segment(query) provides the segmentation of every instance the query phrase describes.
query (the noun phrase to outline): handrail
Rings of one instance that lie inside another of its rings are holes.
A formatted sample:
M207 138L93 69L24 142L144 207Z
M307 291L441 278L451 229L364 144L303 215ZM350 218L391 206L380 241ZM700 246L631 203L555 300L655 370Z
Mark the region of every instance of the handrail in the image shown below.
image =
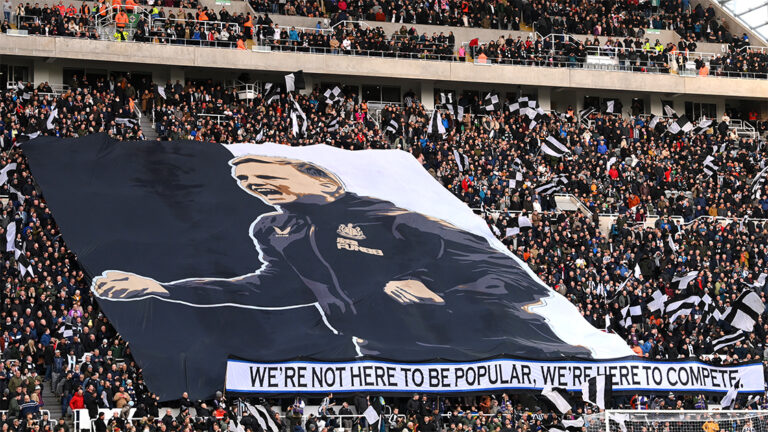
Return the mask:
M577 208L584 214L589 217L593 217L593 213L579 198L572 194L568 193L554 193L553 195L556 197L565 197L570 199L576 202Z
M345 21L340 21L329 28L334 29L338 26L342 24L357 24L361 26L362 27L371 28L371 27L367 22L363 21L347 20L343 20Z

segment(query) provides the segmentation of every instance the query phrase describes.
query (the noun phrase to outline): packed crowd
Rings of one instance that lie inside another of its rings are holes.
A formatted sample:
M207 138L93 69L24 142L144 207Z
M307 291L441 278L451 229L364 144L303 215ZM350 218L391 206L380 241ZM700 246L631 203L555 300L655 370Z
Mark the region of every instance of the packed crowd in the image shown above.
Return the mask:
M452 32L428 35L424 33L420 35L413 27L409 29L404 26L398 31L388 36L381 27L365 28L355 25L353 26L339 26L332 30L319 31L315 30L307 31L290 27L260 27L257 32L260 42L274 50L280 51L315 52L337 54L416 58L439 60L456 60L453 49L455 38Z
M424 2L389 2L374 0L332 0L325 3L325 10L316 2L304 0L275 1L267 0L249 0L256 12L331 18L334 23L350 19L355 20L383 21L407 24L424 24L498 29L517 31L527 25L541 34L584 34L613 37L643 37L645 29L674 30L686 41L702 41L726 43L748 44L748 39L731 34L717 19L714 8L710 7L705 8L700 4L693 5L689 1L661 0L657 2L617 2L609 0L593 1L582 0L569 2L546 0L524 2L519 0L499 1L432 0Z
M681 136L660 133L660 129L650 127L648 117L638 115L630 118L592 113L589 126L579 121L572 109L558 115L550 114L531 131L529 118L511 113L506 109L456 120L446 111L441 114L447 129L447 136L436 139L428 132L430 116L410 91L403 107L388 107L381 112L381 119L374 119L364 101L352 94L340 103L327 104L319 89L297 99L309 118L307 137L293 137L291 122L281 115L292 108L286 94L268 106L259 95L253 100L237 100L234 90L210 84L165 86L166 99L156 96L156 129L160 135L173 139L191 139L231 142L262 140L281 142L335 142L346 148L401 148L418 153L427 168L471 207L502 211L532 209L533 202L545 211L552 208L550 197L535 195L535 187L562 173L570 178L562 191L576 195L595 213L630 213L639 221L649 214L678 215L689 221L702 215L763 218L768 216L768 201L756 201L744 190L760 170L767 150L758 140L738 137L733 130L717 130L714 123L711 133ZM550 133L569 147L572 153L560 159L550 161L547 155L536 151ZM705 179L699 168L706 157L713 154L722 170ZM512 190L507 186L518 168L514 159L520 159L526 184ZM483 112L483 99L460 98L467 112ZM466 156L469 166L460 172L452 153L453 148ZM398 122L397 134L384 130L392 118ZM339 130L327 131L333 119L338 119Z
M0 313L4 362L0 368L0 407L23 423L14 430L36 430L40 417L42 391L59 394L64 409L109 407L137 411L133 418L160 417L157 399L146 386L127 346L93 302L87 280L63 240L19 150L14 144L37 134L67 137L103 132L120 139L141 139L143 135L135 120L135 110L154 117L157 132L163 139L189 139L225 142L271 141L299 146L321 142L350 149L399 148L413 153L430 173L473 208L482 209L492 230L546 282L571 300L594 326L618 333L643 357L666 359L699 357L712 352L712 340L730 330L725 323L702 322L700 309L671 323L665 315L649 315L629 329L619 325L618 309L631 303L646 304L657 289L669 293L671 277L694 268L701 273L688 290L711 295L722 309L747 285L765 297L767 287L757 282L768 257L768 228L752 218L768 217L766 188L756 200L749 183L763 167L767 152L759 140L741 138L716 125L704 134L661 134L641 116L625 117L596 113L581 123L572 109L547 115L531 128L530 118L501 110L482 115L483 99L457 98L468 114L457 120L447 110L439 113L446 131L444 137L430 130L430 115L412 92L406 93L404 106L389 106L377 115L352 92L330 103L319 89L295 98L308 119L307 135L294 135L288 114L294 105L286 93L267 104L261 94L250 100L240 100L234 91L212 82L197 84L166 83L161 89L144 81L135 88L126 78L90 80L75 76L66 92L56 97L45 82L36 88L28 84L3 92L0 101L1 166L17 163L0 192L11 197L1 210L0 247L4 258ZM529 429L544 419L514 407L520 402L499 395L474 399L429 399L401 404L406 417L392 418L398 428L410 422L429 431L424 408L437 415L434 421L450 431L506 429L508 418L513 429L534 419ZM167 430L207 430L231 414L221 395L203 404L181 399L182 415L162 417ZM620 215L605 235L594 218L554 212L553 197L535 190L556 176L568 179L560 191L576 194L593 213L614 212ZM764 358L768 347L768 324L762 319L746 340L729 347L715 360L724 364ZM546 156L538 149L549 134L571 149L562 159ZM124 416L101 420L121 430L150 428L150 423L126 426ZM533 227L510 235L518 211L530 217ZM711 176L701 175L701 161L710 154L721 168ZM738 217L727 225L696 217L708 215ZM654 226L645 228L641 223L651 212L663 216ZM680 397L682 406L699 408L699 396ZM4 243L10 224L17 229L13 247ZM678 403L659 396L647 403L670 407ZM26 259L32 267L23 273L14 263ZM681 215L688 224L680 226L667 216ZM630 397L617 399L617 405L630 406ZM477 417L478 412L495 412L499 416ZM194 407L201 419L192 418L188 409ZM630 278L636 263L642 274ZM523 179L510 186L518 171Z

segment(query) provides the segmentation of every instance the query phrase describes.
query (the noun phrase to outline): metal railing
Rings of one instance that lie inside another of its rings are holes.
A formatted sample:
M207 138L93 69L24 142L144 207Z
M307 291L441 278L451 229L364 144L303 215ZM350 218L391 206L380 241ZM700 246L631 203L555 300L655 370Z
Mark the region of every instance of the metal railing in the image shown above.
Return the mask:
M150 19L150 27L154 30L161 28L165 28L168 26L175 26L176 24L180 24L184 26L199 26L201 31L207 31L215 29L221 29L228 28L236 33L240 33L240 26L234 22L210 21L205 21L181 19L159 18Z
M729 123L729 130L735 131L738 136L742 137L746 137L754 139L757 138L758 134L754 127L749 123L740 119L731 119Z
M222 114L210 114L198 113L194 115L199 118L200 117L204 117L211 118L215 119L215 120L217 124L221 124L222 121L227 121L222 119L228 119L230 116Z
M131 39L124 41L118 41L121 43L147 43L154 44L175 45L201 47L224 49L237 49L237 45L236 41L223 40L189 39L159 35L150 35L146 37L148 41ZM116 42L112 37L109 41Z
M589 217L593 217L593 213L579 198L572 194L568 193L553 193L554 197L556 198L558 197L570 199L583 214Z

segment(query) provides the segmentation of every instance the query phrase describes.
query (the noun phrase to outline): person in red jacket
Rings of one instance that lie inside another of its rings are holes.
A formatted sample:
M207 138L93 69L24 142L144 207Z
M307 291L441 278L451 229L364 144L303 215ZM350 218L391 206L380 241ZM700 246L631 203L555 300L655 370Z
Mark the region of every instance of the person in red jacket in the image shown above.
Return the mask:
M73 412L78 409L85 409L83 391L80 387L72 397L69 404L70 408Z

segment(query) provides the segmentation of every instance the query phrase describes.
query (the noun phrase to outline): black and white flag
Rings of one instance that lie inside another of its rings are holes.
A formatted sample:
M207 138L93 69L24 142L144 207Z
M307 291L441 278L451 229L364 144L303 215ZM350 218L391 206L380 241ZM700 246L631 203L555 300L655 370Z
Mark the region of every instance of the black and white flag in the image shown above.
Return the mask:
M655 129L661 118L658 116L654 115L648 125L650 129Z
M509 105L509 110L512 114L519 115L527 115L531 119L531 112L535 113L538 108L538 104L535 100L531 100L527 97L522 97L515 102Z
M667 299L667 295L662 292L662 291L657 289L652 295L653 300L647 304L649 312L653 312L659 310L663 314L665 303Z
M702 314L702 318L704 322L708 322L712 320L718 321L722 318L722 314L717 308L714 302L709 293L705 293L705 295L701 297L700 305L703 312Z
M515 171L512 176L509 180L509 189L513 189L514 190L522 188L523 184L524 184L523 173L520 171Z
M557 158L561 158L566 154L570 152L567 148L557 140L554 136L551 135L547 137L546 141L541 143L541 151L546 154Z
M620 101L615 99L610 99L605 102L605 112L609 114L621 114L622 109L622 105Z
M595 112L597 110L593 107L588 107L583 109L578 112L579 116L579 118L583 119Z
M445 105L452 117L458 121L462 120L464 116L464 108L463 106L458 104L459 103L450 103Z
M483 107L486 112L490 112L499 111L502 105L500 98L498 94L493 92L489 92L483 100Z
M444 135L446 132L446 130L439 112L439 110L435 109L432 114L428 128L428 134L436 134Z
M301 136L306 136L306 133L308 125L308 120L306 115L299 105L297 101L292 98L293 108L291 111L290 115L292 122L292 131L294 136L298 136L301 131Z
M559 175L554 177L547 182L536 187L536 193L540 195L549 195L555 192L568 183L567 177L564 175Z
M299 71L285 75L285 82L286 92L294 92L305 88L305 83L303 71L299 69Z
M751 190L753 198L756 200L760 198L764 185L766 181L766 171L768 171L768 166L761 170L751 181Z
M720 145L721 146L715 145L712 146L713 150L713 154L716 154L723 153L726 151L727 147L727 143L725 142Z
M752 332L759 317L764 311L765 307L759 295L750 290L745 290L738 298L723 314L723 320L727 322L732 326L746 332Z
M337 85L332 89L327 89L324 93L326 104L332 105L339 101L343 100L343 93L341 89Z
M728 409L732 408L735 403L737 395L741 386L741 380L739 377L728 391L721 401L721 409Z
M62 325L59 329L59 332L63 338L72 338L74 334L73 327L73 326L69 320L65 320Z
M719 166L715 163L715 159L711 154L705 158L703 165L703 170L707 177L711 177L713 174L719 170Z
M9 174L8 176L9 171L15 170L18 164L14 163L10 163L3 167L0 171L0 186L4 185L8 180L9 178Z
M246 409L253 415L261 427L264 432L280 432L281 429L278 427L274 420L274 415L272 410L268 409L261 405L252 405L247 402L245 402Z
M29 260L24 253L16 249L14 252L16 262L18 268L21 273L22 277L26 277L27 273L34 275L33 267Z
M340 127L339 122L339 118L335 116L334 116L330 119L331 120L326 122L326 130L329 132L337 131Z
M682 275L677 275L673 277L670 284L671 288L677 292L683 292L687 287L689 283L698 277L699 271L691 271L687 273Z
M585 425L585 421L583 417L576 418L578 419L569 420L563 419L562 422L563 426L565 426L566 430L570 432L580 432Z
M51 130L55 128L55 121L58 117L58 110L54 105L50 112L48 119L46 123L47 130Z
M118 124L126 126L138 126L139 124L139 120L131 118L123 117L119 117L115 118L115 123Z
M664 110L667 117L676 118L677 118L677 114L675 110L671 107L668 105L664 105Z
M460 154L457 149L453 149L453 153L459 172L463 172L463 167Z
M679 293L669 300L665 306L665 312L671 322L675 321L679 316L690 315L692 311L699 303L701 299L698 295L689 295L684 292Z
M642 322L642 307L637 301L633 301L629 304L621 309L622 317L620 324L625 328L630 328L633 324L637 324Z
M762 273L758 276L756 281L750 284L746 282L742 282L747 286L756 289L760 289L764 287L768 278L768 273ZM2 180L1 182L0 180L0 185L3 184ZM2 174L1 171L0 174Z
M692 130L694 126L687 117L684 115L669 123L668 126L667 131L672 134L684 133L688 133Z
M703 120L698 123L692 130L693 134L699 135L702 134L711 127L712 123L712 120Z
M572 410L572 403L566 389L555 387L545 387L542 391L542 395L562 414L566 414L567 412Z
M11 220L6 228L6 252L15 251L15 244L17 229L15 221Z
M264 99L268 105L275 101L279 100L280 96L281 90L279 86L272 83L266 83L264 87Z
M509 221L509 225L507 226L505 236L509 237L513 235L516 235L525 230L532 228L532 223L526 215L521 213L516 217L512 217Z
M385 132L391 134L395 134L399 128L399 123L396 117L393 116L390 120L385 129Z
M533 110L529 110L528 116L531 120L529 124L529 129L535 129L536 125L545 121L548 119L547 114L540 108Z
M610 375L602 375L590 378L590 379L582 384L582 397L584 401L597 406L602 409L607 409L612 408L612 379Z
M712 341L713 348L713 352L716 353L724 348L734 344L745 339L746 337L742 331L738 330L731 334L725 335Z
M444 105L452 105L454 102L453 93L451 92L445 93L447 92L441 92L440 95L440 103Z

